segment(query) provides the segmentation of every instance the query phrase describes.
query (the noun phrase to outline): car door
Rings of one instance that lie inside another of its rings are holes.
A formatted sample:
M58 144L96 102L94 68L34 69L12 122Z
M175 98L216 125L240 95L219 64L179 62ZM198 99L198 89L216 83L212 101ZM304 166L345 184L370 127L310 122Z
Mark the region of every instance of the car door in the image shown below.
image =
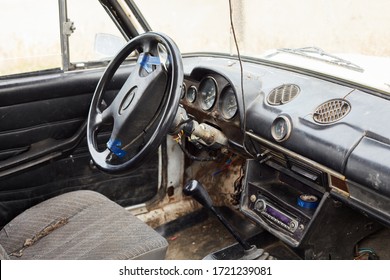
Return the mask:
M93 47L97 30L91 27L103 27L102 32L106 34L106 26L112 25L115 35L120 34L98 1L78 1L74 0L62 1L43 0L36 4L18 0L7 3L2 9L1 19L7 21L3 26L7 25L6 35L0 35L0 84L0 228L23 210L48 198L70 191L82 189L96 190L125 207L145 202L153 198L157 192L160 173L158 152L141 168L134 172L119 176L114 176L98 171L91 161L85 139L86 123L90 102L97 84L104 71L108 61L104 53L97 54ZM131 60L127 65L122 66L115 75L109 87L109 92L112 96L118 91L132 70ZM99 142L103 145L108 141L109 132L101 134ZM25 14L18 9L18 5L26 5ZM55 31L44 31L46 27L56 26ZM81 12L90 9L90 18ZM70 17L74 17L74 22L68 19L68 8ZM39 13L43 8L48 13ZM109 34L108 38L119 38ZM35 29L29 26L35 22ZM52 41L46 41L51 36Z

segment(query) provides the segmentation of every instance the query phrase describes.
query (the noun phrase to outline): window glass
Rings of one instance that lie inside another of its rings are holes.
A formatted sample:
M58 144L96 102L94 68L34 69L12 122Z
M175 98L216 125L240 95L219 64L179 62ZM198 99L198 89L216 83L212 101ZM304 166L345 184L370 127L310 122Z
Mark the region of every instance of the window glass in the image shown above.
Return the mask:
M68 0L68 17L70 21L74 22L75 30L69 39L70 49L70 62L75 63L93 61L105 59L114 55L125 42L125 41L119 30L102 6L97 0Z
M197 52L202 51L231 53L233 46L232 46L229 12L229 2L226 0L199 0L195 1L191 0L167 0L163 1L153 0L136 0L134 1L141 11L152 30L165 33L175 41L182 53Z
M390 57L389 43L390 39L390 0L367 1L363 0L311 0L280 0L276 1L268 0L232 0L232 13L235 30L241 54L261 57L263 53L272 49L287 48L318 47L334 54L349 54L356 53L373 56ZM235 52L230 24L229 0L168 0L164 1L154 0L134 0L153 30L164 32L174 39L183 53L198 51Z
M38 0L32 1L16 0L10 1L2 1L0 12L0 76L48 69L61 67L61 49L59 37L59 22L58 1L48 0Z

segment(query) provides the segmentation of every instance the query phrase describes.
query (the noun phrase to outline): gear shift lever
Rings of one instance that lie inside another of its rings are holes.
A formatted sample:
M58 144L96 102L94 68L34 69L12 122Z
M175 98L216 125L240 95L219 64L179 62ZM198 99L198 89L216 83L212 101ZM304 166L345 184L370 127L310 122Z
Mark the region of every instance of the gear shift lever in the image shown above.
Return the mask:
M191 180L184 186L183 193L188 196L192 196L192 197L206 208L213 212L221 222L237 241L245 250L245 254L244 259L255 259L259 257L263 254L264 250L255 247L257 246L251 245L244 240L239 235L232 227L229 223L213 205L213 203L209 195L201 183L195 180Z

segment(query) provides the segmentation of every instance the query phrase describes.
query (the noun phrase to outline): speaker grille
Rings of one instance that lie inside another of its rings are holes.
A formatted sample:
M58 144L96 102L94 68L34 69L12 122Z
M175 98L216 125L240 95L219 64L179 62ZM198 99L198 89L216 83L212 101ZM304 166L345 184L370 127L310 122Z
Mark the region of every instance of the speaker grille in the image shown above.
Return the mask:
M300 89L297 85L293 84L285 84L276 88L271 91L267 98L268 103L275 106L282 105L287 103L294 99L299 93Z
M350 103L342 99L334 99L324 103L319 106L318 106L313 115L313 118L315 122L322 124L328 124L336 122L344 117L350 112L351 108Z

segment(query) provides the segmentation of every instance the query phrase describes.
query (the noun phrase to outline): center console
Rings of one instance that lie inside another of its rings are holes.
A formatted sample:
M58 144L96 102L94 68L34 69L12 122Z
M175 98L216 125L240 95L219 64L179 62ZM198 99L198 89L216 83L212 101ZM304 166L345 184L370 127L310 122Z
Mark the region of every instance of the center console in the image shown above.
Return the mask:
M265 164L261 164L255 160L248 160L246 166L246 172L245 185L241 200L241 211L268 231L273 234L286 243L293 247L299 246L310 227L312 221L320 210L328 194L315 189L294 178L293 174L287 175L291 171L285 170L282 172Z
M245 176L240 204L240 209L242 213L268 232L289 246L303 259L353 259L356 244L365 237L378 230L381 226L365 216L332 197L327 187L327 177L325 173L313 169L309 166L300 165L290 162L283 166L277 162L270 160L265 163L258 160L253 159L246 161Z

